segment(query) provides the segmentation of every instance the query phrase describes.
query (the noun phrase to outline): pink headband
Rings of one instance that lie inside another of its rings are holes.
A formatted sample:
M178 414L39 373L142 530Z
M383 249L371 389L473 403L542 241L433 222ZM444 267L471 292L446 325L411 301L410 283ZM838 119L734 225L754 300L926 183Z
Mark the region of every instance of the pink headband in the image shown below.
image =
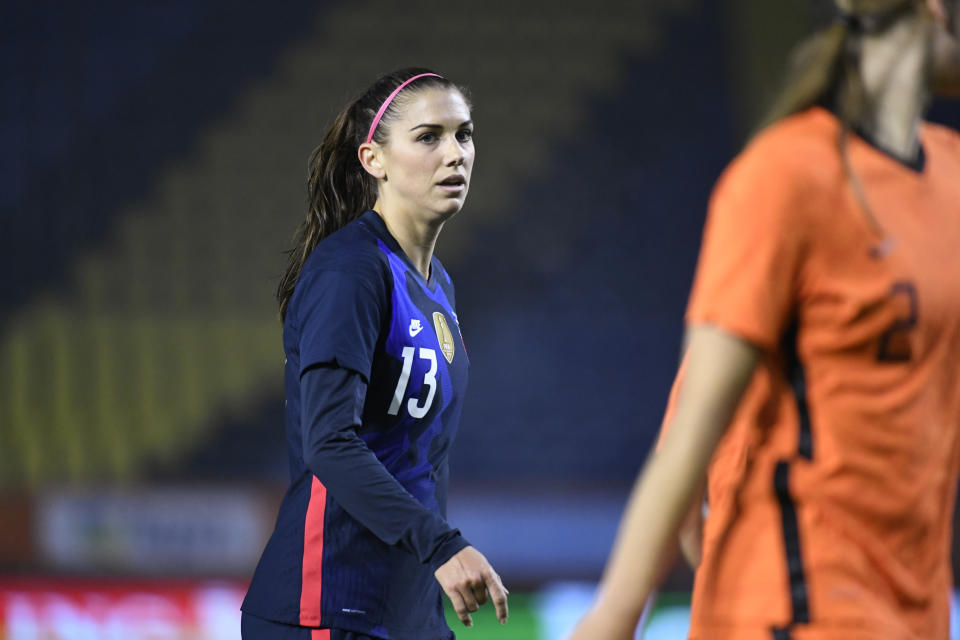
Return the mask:
M402 89L414 81L420 78L431 76L442 78L439 74L433 73L423 73L412 77L400 84L386 99L378 111L371 124L366 141L368 143L372 141L373 136L380 121L385 112L393 100Z

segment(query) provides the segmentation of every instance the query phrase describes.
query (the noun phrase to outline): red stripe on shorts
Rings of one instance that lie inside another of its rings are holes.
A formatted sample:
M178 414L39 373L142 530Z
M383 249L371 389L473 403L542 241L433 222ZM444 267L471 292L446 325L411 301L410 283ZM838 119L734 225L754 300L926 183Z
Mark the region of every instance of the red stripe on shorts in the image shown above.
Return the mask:
M330 629L313 629L311 633L311 640L330 640L331 636L331 632Z
M306 626L317 626L321 624L321 599L324 529L324 520L326 500L326 488L317 478L313 477L310 498L308 504L305 521L300 610L300 624ZM329 638L329 630L318 630L328 635L315 635L319 631L314 631L313 638Z

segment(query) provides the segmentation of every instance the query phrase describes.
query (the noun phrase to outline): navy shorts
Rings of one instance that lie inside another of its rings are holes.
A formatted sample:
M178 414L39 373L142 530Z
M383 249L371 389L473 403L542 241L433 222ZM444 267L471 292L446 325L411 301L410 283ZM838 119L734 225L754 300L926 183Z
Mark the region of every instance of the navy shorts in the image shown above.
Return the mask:
M350 631L338 629L319 629L299 626L270 621L243 612L241 616L241 640L379 640L374 637Z

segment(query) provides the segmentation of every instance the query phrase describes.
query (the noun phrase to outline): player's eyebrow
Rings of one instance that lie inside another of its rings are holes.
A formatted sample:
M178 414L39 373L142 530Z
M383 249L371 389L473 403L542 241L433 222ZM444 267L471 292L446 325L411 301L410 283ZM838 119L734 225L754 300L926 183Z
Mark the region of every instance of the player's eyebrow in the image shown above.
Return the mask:
M413 131L419 128L442 129L443 125L439 124L425 123L413 127L408 131ZM468 126L472 126L472 120L468 120L461 123L457 128L462 128Z

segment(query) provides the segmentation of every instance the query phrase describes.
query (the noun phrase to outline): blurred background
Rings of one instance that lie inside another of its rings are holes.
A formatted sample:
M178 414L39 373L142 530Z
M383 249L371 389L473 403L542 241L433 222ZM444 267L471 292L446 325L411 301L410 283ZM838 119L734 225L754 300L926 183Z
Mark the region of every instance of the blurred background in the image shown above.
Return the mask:
M491 559L511 590L512 621L502 629L487 615L458 638L559 639L586 606L607 555L628 490L656 435L678 356L682 317L711 184L739 149L776 88L789 47L830 16L825 3L806 0L600 0L566 3L520 0L446 4L421 0L289 0L283 3L170 0L156 3L15 1L0 4L0 352L0 638L23 640L125 638L216 640L239 637L239 604L288 482L283 421L282 352L274 293L291 238L305 207L306 158L340 108L382 72L409 65L432 67L470 89L475 107L477 162L466 208L445 228L437 251L457 283L459 313L472 364L470 391L453 456L449 520ZM679 566L670 577L646 638L683 638L691 575ZM960 128L960 103L936 102L930 117Z

